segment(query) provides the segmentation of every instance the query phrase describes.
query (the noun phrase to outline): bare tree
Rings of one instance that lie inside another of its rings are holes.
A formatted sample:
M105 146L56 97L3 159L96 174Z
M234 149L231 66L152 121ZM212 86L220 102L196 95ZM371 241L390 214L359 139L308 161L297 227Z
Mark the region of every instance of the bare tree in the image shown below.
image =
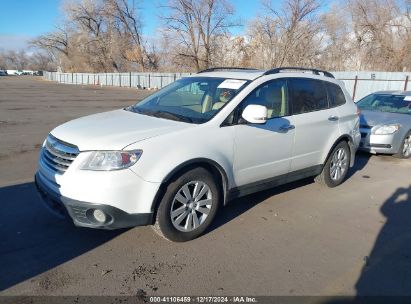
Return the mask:
M349 9L351 14L357 49L359 55L360 69L399 70L406 68L410 68L409 55L411 35L411 25L409 11L410 6L409 1L405 2L405 10L401 10L404 6L400 5L394 0L349 0Z
M313 66L331 70L362 69L399 71L411 68L411 0L335 0L326 11L321 7L322 0L284 0L280 9L269 0L262 0L262 12L247 25L245 35L232 35L232 29L241 23L234 19L234 9L228 0L170 0L160 8L164 8L162 19L161 37L148 37L144 35L139 9L133 0L76 0L65 3L64 10L65 17L55 31L40 36L32 41L33 45L46 51L61 70L71 72L110 72L160 70L175 71L199 70L212 66L253 66L263 68L278 66ZM46 66L48 59L15 52L1 52L0 65L18 67L30 65Z
M4 53L0 51L0 70L4 70L8 69L6 57Z
M64 3L64 9L65 19L57 30L39 37L32 41L32 44L48 51L57 58L62 69L66 71L116 72L122 70L138 69L143 71L147 68L154 69L158 68L158 58L155 52L156 48L151 46L149 52L143 39L141 19L134 1L122 0L77 0Z
M10 50L12 51L0 51L0 70L8 70L6 69L15 70L52 70L55 68L53 60L48 54L40 51L35 51L34 53L28 54L24 50L16 51Z
M67 57L69 55L68 44L68 35L67 31L63 28L57 27L55 32L50 33L42 35L31 41L31 45L32 44L41 48L47 50L52 53L56 52L63 54Z
M249 67L250 65L251 53L252 51L246 37L240 36L234 36L227 34L218 37L216 43L218 46L218 52L215 53L213 57L213 63L215 66L244 67Z
M106 14L113 18L115 22L114 26L123 43L123 46L127 49L123 54L125 59L139 64L140 68L144 71L146 66L145 59L146 57L150 62L150 57L148 56L143 43L142 34L142 24L138 15L136 6L134 1L130 2L126 0L107 0L107 7Z
M46 51L54 61L60 61L60 66L62 59L66 62L70 60L71 51L69 45L69 37L67 29L64 27L56 27L56 30L53 32L47 33L36 38L30 41L30 45L37 47Z
M249 26L248 33L255 52L254 56L259 66L264 67L292 65L315 65L318 55L319 43L321 27L316 19L320 8L320 3L316 0L286 0L283 4L281 10L276 10L270 1L263 2L263 5L265 13L261 16L257 17Z
M28 69L29 61L30 63L28 56L25 52L26 51L20 50L21 51L9 50L11 51L4 52L1 57L3 58L3 63L7 68L8 69L12 69L21 70Z
M327 12L325 12L319 20L322 25L322 40L320 60L318 66L322 68L337 71L348 69L357 69L358 60L357 59L357 55L355 47L355 39L353 39L350 17L345 6L339 3L334 3Z
M29 70L40 71L50 71L55 70L55 63L51 55L48 53L38 51L34 53L29 57L29 63L28 68Z
M191 62L196 70L209 67L213 64L213 56L217 50L217 38L222 35L226 34L230 28L239 25L239 23L231 19L234 13L233 7L226 0L170 0L168 4L163 7L168 10L168 14L162 16L167 31L170 37L175 40L175 44L177 48L176 56L182 60Z
M114 58L115 42L113 38L113 25L111 20L106 20L105 5L103 1L84 0L76 2L66 2L65 9L70 20L78 30L84 40L87 54L89 54L88 60L90 61L90 65L96 69L96 72L112 71L117 72L118 70L118 64Z

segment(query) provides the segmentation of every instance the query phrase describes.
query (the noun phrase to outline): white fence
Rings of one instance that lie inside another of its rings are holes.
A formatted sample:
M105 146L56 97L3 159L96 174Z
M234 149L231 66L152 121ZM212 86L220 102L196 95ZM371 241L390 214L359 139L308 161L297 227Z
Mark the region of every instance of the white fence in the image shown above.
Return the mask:
M355 101L373 92L377 91L392 90L399 91L410 90L411 86L409 82L411 81L411 72L332 72L336 78L341 80L344 82L347 89Z
M143 89L159 89L171 83L180 78L191 75L191 73L101 73L96 74L88 73L72 73L44 72L44 77L49 80L67 84L113 86L138 88ZM411 87L409 83L411 76L411 72L354 72L348 71L346 72L330 72L338 79L342 80L354 100L358 100L366 95L376 91L385 90L406 90Z
M134 72L126 73L99 73L95 74L91 73L70 73L48 72L43 72L44 77L49 80L67 84L88 85L116 86L123 87L128 87L144 89L159 89L175 81L176 80L192 74L188 73L132 73Z

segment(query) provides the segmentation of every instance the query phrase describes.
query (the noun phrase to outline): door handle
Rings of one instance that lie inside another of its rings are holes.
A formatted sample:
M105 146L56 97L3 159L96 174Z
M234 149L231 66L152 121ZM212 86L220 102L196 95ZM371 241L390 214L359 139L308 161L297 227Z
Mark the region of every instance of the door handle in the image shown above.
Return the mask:
M296 126L289 124L291 125L284 125L279 128L281 131L288 131L296 128L294 127Z
M339 119L339 117L337 116L333 116L335 115L331 116L327 119L330 121L338 121Z

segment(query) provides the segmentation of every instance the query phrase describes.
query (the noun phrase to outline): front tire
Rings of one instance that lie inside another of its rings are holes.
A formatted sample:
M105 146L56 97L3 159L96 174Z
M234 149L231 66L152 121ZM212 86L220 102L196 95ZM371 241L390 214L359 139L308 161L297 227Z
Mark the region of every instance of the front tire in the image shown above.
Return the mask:
M395 157L403 159L407 159L411 157L411 131L409 131L404 138L401 145L400 149L398 153L394 155Z
M204 168L199 167L187 171L168 184L157 210L156 221L153 227L156 232L163 237L171 241L180 242L188 241L196 238L202 234L209 226L215 217L220 204L220 194L212 174Z
M314 179L318 183L330 187L335 187L341 184L344 180L347 174L349 169L350 159L350 149L346 141L342 141L333 149L326 162L321 173Z

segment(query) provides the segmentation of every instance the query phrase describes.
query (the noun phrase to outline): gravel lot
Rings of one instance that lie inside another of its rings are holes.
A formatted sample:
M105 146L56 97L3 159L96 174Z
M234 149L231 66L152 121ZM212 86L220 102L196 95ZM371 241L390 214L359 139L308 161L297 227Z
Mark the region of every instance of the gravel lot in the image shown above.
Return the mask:
M64 85L44 81L40 78L24 77L0 77L0 215L0 295L132 295L143 292L152 295L351 295L361 294L411 295L411 161L398 160L388 156L371 156L360 154L348 180L342 185L334 189L323 188L309 179L239 199L220 212L216 222L206 235L189 243L176 244L165 241L146 227L115 231L103 231L75 227L69 222L56 219L43 208L34 188L33 179L40 145L49 131L61 123L80 116L122 107L146 96L149 92L120 88Z

